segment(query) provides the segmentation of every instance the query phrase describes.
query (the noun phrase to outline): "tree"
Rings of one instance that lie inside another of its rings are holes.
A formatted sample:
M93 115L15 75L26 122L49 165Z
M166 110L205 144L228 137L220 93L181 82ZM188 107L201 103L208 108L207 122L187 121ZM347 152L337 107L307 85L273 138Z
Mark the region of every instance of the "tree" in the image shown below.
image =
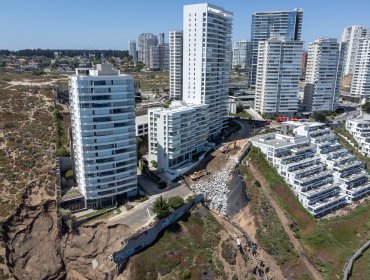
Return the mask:
M174 196L176 197L171 197L168 199L168 203L169 207L173 208L171 209L176 209L181 207L184 203L184 199L178 196Z
M157 216L160 219L167 217L171 212L170 209L168 202L161 196L159 198L158 197L154 203L152 210Z
M327 118L325 114L324 113L316 112L318 113L314 113L313 117L315 121L324 123L327 122Z
M239 113L244 111L244 107L242 103L241 102L237 102L236 109L236 113Z
M234 69L237 73L239 76L240 72L241 66L242 65L238 64L234 67Z
M370 114L370 101L367 102L362 106L362 110L367 113Z
M154 168L157 168L157 162L154 160L152 160L151 163Z

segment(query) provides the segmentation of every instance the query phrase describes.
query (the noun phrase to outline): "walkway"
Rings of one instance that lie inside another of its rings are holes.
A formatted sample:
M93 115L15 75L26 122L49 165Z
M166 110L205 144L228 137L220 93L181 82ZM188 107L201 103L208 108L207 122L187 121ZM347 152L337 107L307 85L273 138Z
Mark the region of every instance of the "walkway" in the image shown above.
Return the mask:
M277 202L274 197L264 177L260 173L260 171L250 164L249 168L256 180L258 180L261 184L261 188L275 210L278 217L284 229L293 245L295 249L298 253L301 259L314 278L314 279L319 280L323 280L323 277L309 261L305 255L302 247L298 239L294 236L294 232L292 230L289 225L290 224L283 210Z
M356 251L350 258L346 265L345 264L343 280L348 280L351 273L352 268L353 264L353 263L358 257L362 255L362 254L366 249L370 248L370 240L368 240L365 244Z

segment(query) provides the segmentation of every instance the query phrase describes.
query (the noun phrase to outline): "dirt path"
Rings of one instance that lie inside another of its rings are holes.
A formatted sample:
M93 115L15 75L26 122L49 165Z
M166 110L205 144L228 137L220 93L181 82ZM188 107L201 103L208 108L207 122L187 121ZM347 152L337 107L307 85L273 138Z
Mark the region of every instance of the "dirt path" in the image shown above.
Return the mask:
M269 188L267 183L264 177L260 173L258 169L254 168L251 164L249 167L252 172L253 176L261 183L261 188L264 193L267 197L274 208L280 221L281 221L283 227L294 247L297 252L309 271L316 280L323 280L323 278L319 272L316 269L309 261L305 255L302 247L300 243L294 235L294 233L289 226L290 223L281 207L276 201L272 193Z
M274 279L286 279L283 274L279 266L271 256L260 247L258 247L257 254L253 256L248 251L247 257L248 261L247 261L247 269L251 270L262 261L269 267L268 277ZM247 235L252 241L256 243L255 237L251 237L249 233L245 231L243 227L239 226L235 226L234 223L229 221L222 218L218 215L212 212L211 212L218 222L222 225L223 229L227 232L227 234L235 240L240 236ZM237 262L237 266L242 264L244 266L246 265L246 261ZM238 275L239 279L243 279L243 275ZM239 267L239 272L245 270Z

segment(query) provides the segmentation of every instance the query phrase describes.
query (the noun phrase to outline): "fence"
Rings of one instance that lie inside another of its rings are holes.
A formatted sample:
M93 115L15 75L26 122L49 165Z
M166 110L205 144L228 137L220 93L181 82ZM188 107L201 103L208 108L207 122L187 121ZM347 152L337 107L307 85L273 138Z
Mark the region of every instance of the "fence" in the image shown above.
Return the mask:
M131 237L126 243L122 249L113 253L113 260L115 263L119 263L125 260L139 252L151 244L156 240L158 236L161 231L181 218L184 214L188 212L191 207L200 202L204 200L203 195L201 194L193 198L193 199L174 211L167 217L158 221L156 225L148 229L145 229Z

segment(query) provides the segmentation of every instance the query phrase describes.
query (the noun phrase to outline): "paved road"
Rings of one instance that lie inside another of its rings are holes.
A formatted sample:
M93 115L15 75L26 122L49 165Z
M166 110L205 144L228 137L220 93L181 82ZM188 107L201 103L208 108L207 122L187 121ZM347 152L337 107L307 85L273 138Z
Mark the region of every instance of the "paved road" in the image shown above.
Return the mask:
M176 196L185 197L193 192L185 185L180 185L165 192L151 196L148 200L136 206L131 210L127 211L123 209L123 213L113 217L109 221L110 224L125 224L129 226L133 230L141 228L149 223L154 220L154 215L151 209L153 205L155 200L161 195L165 198Z
M357 116L361 113L361 109L356 107L350 106L345 105L344 107L342 103L342 107L344 108L345 112L344 114L335 118L334 117L333 123L335 123L348 120L349 119L355 118Z

